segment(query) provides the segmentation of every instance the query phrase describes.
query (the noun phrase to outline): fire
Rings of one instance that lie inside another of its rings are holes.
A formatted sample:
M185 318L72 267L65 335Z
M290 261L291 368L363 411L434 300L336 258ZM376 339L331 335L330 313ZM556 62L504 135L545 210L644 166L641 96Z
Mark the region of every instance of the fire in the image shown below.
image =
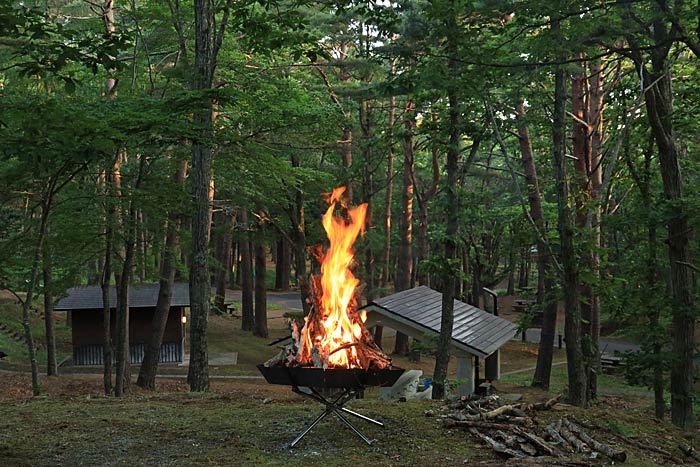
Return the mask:
M342 187L334 190L328 198L329 206L322 220L330 245L325 254L319 250L314 253L321 263L321 277L315 276L311 277L312 310L305 320L305 325L295 338L299 347L294 358L295 363L305 365L312 364L317 367L330 368L367 368L372 364L380 367L389 366L388 358L383 356L372 340L371 336L364 326L366 316L357 312L357 300L355 295L359 280L352 274L351 267L354 256L352 247L359 234L363 232L367 205L363 204L354 208L347 208L341 215L335 211L346 188Z

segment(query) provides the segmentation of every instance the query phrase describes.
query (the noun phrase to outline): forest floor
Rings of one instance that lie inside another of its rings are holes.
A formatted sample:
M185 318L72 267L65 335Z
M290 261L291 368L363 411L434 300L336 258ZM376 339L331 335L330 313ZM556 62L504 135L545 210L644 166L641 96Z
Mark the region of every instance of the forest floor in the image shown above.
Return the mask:
M384 430L358 421L358 426L377 442L369 448L331 417L323 421L293 450L286 446L316 415L321 407L294 394L287 387L267 385L254 367L277 352L267 343L288 333L282 316L289 307L281 304L270 308L270 339L259 339L241 331L239 316L211 316L209 337L211 353L238 352L238 365L211 366L212 393L190 394L184 380L186 368L166 364L159 367L158 393L146 393L134 387L132 394L122 399L103 396L100 368L61 368L61 377L41 377L43 395L32 398L22 344L0 340L11 355L0 365L0 467L91 466L167 466L190 467L207 465L237 467L256 466L413 466L506 465L474 438L459 429L444 429L440 415L446 413L446 403L430 401L390 402L377 400L375 391L368 389L365 399L350 401L352 407L386 423ZM542 416L542 424L550 417L574 416L581 420L594 420L608 429L681 456L676 446L683 441L700 446L696 433L688 440L666 421L658 422L653 419L653 400L645 389L628 386L620 376L600 375L600 397L591 409L583 410L563 404ZM556 348L550 393L529 388L538 345L514 340L503 346L501 355L503 378L494 385L499 394L520 394L525 401L540 401L566 389L565 351ZM654 454L625 445L629 458L627 464L640 467L671 465ZM18 325L18 306L8 299L0 301L0 321L15 329ZM400 357L395 360L397 367L422 369L426 375L432 374L434 359L426 355L417 363ZM59 352L66 356L70 349L70 329L65 325L62 314L58 314ZM39 314L31 317L38 343L44 337ZM603 441L617 443L609 434L593 433ZM592 465L611 465L601 458L591 461ZM393 335L384 342L386 348L393 346ZM40 349L39 356L43 367L46 353ZM456 365L451 365L450 373L454 378Z
M420 466L443 467L469 465L486 466L515 465L500 460L477 440L458 428L445 429L441 416L449 412L445 403L438 401L378 401L375 391L368 391L365 399L349 402L353 409L384 422L385 428L375 427L359 421L357 425L376 443L369 448L331 417L322 422L292 450L286 446L320 411L319 405L300 398L284 387L263 384L254 380L212 380L212 393L191 394L183 381L159 381L159 393L145 393L137 388L127 397L120 399L102 396L101 378L96 375L66 375L40 378L44 392L40 397L31 397L29 375L18 372L2 372L0 376L0 467L89 466L111 467L278 466L332 467L365 466ZM542 426L555 417L574 417L580 420L593 420L600 425L648 445L662 448L682 458L676 446L682 442L697 444L697 436L688 439L666 421L658 422L651 417L648 399L631 396L619 397L602 396L590 409L584 410L559 403L553 411L537 413ZM608 433L590 431L597 439L625 450L628 455L627 465L643 467L672 465L657 454L624 444ZM499 394L519 392L526 401L542 401L552 394L525 387L499 384ZM590 460L591 465L613 465L606 458L588 459L590 453L580 458Z

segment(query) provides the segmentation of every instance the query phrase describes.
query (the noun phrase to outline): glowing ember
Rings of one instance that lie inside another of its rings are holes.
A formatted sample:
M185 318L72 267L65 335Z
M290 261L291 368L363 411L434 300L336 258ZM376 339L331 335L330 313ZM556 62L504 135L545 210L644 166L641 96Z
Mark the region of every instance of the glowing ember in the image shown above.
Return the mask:
M360 315L357 311L357 301L356 291L359 281L352 273L350 269L354 257L352 247L357 237L363 230L367 205L363 204L354 208L343 209L343 214L335 212L346 188L342 187L334 190L327 200L331 204L323 217L323 225L331 244L325 254L319 248L314 251L315 256L321 263L321 276L312 276L310 285L311 297L311 312L305 319L305 326L299 331L293 324L293 335L294 343L287 357L287 364L330 368L385 368L390 366L390 360L374 343L371 335L364 326L365 314Z

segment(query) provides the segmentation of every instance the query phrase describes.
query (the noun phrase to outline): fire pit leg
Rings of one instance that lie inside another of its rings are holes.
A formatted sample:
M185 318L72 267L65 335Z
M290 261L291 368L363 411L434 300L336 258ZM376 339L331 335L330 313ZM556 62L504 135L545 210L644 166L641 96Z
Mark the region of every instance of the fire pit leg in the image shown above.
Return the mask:
M368 445L372 446L372 441L370 440L361 432L344 417L338 410L333 410L338 419L342 422L349 428Z
M332 411L329 409L327 409L322 413L306 428L290 443L289 447L292 448L307 434L324 418Z
M300 390L299 387L294 386L293 391L299 394L313 399L325 405L326 409L306 428L290 443L289 447L292 448L307 434L324 418L331 413L335 414L339 421L340 421L349 428L368 445L372 445L372 441L368 438L351 423L341 412L344 412L379 426L384 426L382 423L343 407L343 405L353 398L357 391L353 388L345 389L334 401L330 400L325 397L314 388L309 388L310 392Z

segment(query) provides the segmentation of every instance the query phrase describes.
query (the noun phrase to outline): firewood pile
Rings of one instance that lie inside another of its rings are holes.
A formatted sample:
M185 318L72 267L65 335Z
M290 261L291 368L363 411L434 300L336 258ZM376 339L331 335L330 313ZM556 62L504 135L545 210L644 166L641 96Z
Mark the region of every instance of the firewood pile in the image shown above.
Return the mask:
M559 396L542 403L522 403L514 404L504 403L500 397L494 395L480 398L462 398L448 405L449 412L444 416L444 426L451 428L459 428L467 430L473 436L502 456L510 458L519 465L591 465L592 460L605 456L616 462L624 462L628 456L625 451L615 446L601 442L589 435L583 424L569 418L560 418L544 426L537 422L537 412L549 410L559 402Z

